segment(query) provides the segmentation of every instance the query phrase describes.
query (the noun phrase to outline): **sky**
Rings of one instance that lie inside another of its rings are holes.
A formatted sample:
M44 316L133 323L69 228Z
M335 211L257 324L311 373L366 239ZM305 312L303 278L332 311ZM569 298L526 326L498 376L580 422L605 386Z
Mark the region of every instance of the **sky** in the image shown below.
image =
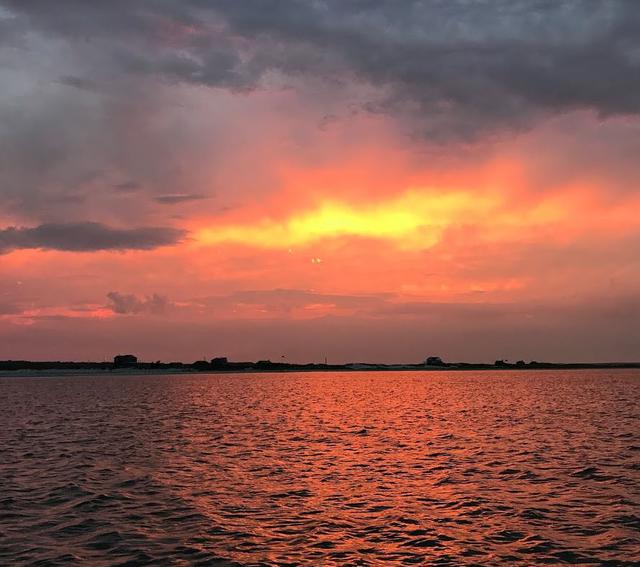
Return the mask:
M224 355L234 360L417 362L433 354L451 360L640 361L640 32L640 4L634 0L408 0L110 0L0 0L0 359L101 360L130 351L144 360L187 361Z

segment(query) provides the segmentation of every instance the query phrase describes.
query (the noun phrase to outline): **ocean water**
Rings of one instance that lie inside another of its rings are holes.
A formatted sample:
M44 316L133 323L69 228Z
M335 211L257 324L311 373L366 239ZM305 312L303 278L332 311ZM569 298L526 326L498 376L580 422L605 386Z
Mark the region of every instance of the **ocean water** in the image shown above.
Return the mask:
M414 565L526 565L549 564L640 565L640 372L629 371L508 371L500 372L413 372L0 378L0 565Z

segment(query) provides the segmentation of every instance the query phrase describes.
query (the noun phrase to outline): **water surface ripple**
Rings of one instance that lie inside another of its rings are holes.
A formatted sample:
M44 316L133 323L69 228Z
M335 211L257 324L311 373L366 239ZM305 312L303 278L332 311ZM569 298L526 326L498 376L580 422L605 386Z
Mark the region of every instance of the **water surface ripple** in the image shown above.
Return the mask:
M0 565L413 565L534 565L539 564L640 565L640 373L628 371L349 373L0 378Z

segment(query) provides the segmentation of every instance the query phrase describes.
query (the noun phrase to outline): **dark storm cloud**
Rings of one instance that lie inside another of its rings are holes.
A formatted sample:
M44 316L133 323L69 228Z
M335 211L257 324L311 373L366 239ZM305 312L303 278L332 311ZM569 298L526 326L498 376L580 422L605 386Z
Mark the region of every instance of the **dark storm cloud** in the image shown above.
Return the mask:
M402 2L387 0L155 0L140 2L89 3L76 0L56 2L11 0L5 4L21 17L22 25L86 44L96 41L123 73L156 75L190 83L237 89L256 87L267 72L361 82L387 90L387 97L376 107L390 112L418 114L424 118L426 130L445 136L464 136L489 129L524 125L538 112L562 112L575 109L590 109L602 115L640 113L640 33L640 4L631 0L567 0L555 2L524 0L467 1L445 0Z
M10 227L0 230L0 253L6 252L17 249L45 249L66 251L85 252L103 250L148 250L178 243L185 235L185 231L173 228L159 227L153 227L126 229L118 229L109 227L99 223L89 222L77 223L43 224L33 228L19 227Z

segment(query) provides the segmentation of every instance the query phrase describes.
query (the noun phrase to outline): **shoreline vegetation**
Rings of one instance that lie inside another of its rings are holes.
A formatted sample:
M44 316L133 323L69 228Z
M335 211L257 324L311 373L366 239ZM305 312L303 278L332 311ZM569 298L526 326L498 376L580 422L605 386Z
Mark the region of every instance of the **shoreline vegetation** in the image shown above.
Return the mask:
M428 357L423 363L397 364L357 363L338 364L274 362L267 360L240 362L230 361L224 357L196 361L192 363L174 362L140 362L134 355L118 355L110 362L44 361L10 360L0 361L0 376L15 376L105 374L172 374L195 373L256 373L279 372L366 371L438 371L499 370L546 370L581 369L629 369L640 368L640 362L568 363L541 362L535 361L526 362L522 360L515 362L500 360L490 363L445 362L439 357Z

